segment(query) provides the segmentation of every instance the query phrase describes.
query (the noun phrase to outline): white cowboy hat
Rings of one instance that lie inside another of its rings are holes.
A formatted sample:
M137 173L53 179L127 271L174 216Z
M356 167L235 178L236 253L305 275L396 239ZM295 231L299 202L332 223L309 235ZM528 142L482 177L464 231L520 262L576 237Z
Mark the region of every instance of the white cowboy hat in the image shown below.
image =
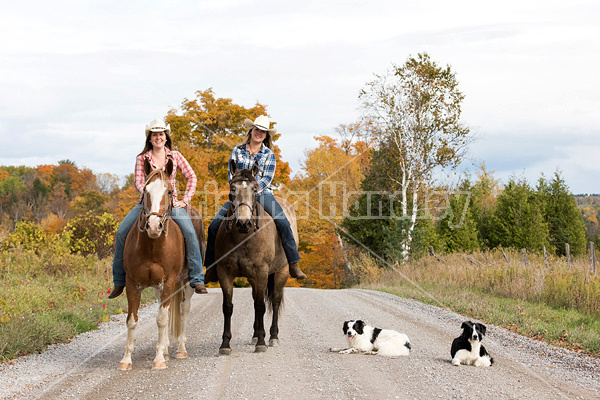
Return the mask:
M269 117L265 116L260 116L256 118L254 122L253 122L249 119L245 119L244 124L247 129L252 129L250 128L256 127L261 130L267 131L269 134L273 134L278 130L275 128L270 128L270 121Z
M149 133L152 132L164 132L169 135L171 134L170 123L169 125L165 125L164 121L160 119L156 119L149 123L151 124L146 125L145 130L146 137L148 137Z

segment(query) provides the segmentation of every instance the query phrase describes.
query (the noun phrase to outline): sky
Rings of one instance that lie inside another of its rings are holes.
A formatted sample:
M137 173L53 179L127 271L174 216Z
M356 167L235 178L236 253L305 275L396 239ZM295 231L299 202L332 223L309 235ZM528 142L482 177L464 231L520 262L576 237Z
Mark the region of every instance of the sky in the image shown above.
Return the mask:
M143 147L145 124L179 107L184 99L194 98L196 91L212 88L217 97L230 98L245 108L264 103L282 135L277 142L294 173L299 173L305 152L317 146L313 138L320 135L336 136L335 127L357 121L362 113L357 95L368 81L424 51L440 65L451 65L463 93L462 120L476 137L460 170L476 171L482 163L505 183L512 175L534 184L543 172L549 178L559 169L572 193L600 193L600 1L508 0L502 2L406 0L281 1L225 0L193 1L33 1L3 2L0 20L0 137L4 147L0 154L0 165L27 165L54 164L66 158L96 172L124 176L133 172L134 160Z

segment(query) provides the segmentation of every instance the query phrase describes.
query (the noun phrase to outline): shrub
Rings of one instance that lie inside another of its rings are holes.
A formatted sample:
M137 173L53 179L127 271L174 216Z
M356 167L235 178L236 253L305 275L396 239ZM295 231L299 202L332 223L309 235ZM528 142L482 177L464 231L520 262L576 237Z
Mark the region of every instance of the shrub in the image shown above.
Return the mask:
M116 231L118 227L118 223L111 214L105 213L100 216L95 215L90 212L85 215L71 219L64 231L73 253L85 255L93 254L97 254L99 258L111 256L114 250L114 243Z
M48 247L51 242L42 227L32 222L22 221L17 223L15 231L11 232L3 242L1 247L4 249L20 247L26 250L33 250L38 252Z

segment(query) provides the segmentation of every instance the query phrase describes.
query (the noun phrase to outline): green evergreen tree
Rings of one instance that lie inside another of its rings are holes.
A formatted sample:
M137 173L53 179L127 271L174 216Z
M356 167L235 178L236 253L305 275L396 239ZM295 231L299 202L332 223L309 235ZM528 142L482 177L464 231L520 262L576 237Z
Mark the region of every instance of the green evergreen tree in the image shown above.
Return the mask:
M450 199L449 206L446 214L440 220L438 226L438 235L442 238L444 245L444 250L448 252L465 251L470 252L480 247L480 243L478 237L477 223L473 215L471 197L472 190L471 183L466 179L459 187L458 191Z
M538 183L537 191L543 206L543 214L549 230L549 241L557 255L565 255L565 243L568 243L572 254L577 255L586 253L586 246L585 225L580 211L574 198L559 171L556 171L553 178L549 183L542 175Z
M489 243L491 247L499 246L517 248L524 248L534 251L540 251L544 245L553 251L548 241L549 233L548 225L543 215L543 204L537 194L524 179L517 181L512 177L497 199L497 205L490 222Z
M492 230L492 219L496 206L496 201L500 191L500 182L492 176L494 171L488 171L483 163L479 172L477 181L471 186L471 213L476 223L478 235L478 240L481 245L488 248L492 247L490 243L490 238Z

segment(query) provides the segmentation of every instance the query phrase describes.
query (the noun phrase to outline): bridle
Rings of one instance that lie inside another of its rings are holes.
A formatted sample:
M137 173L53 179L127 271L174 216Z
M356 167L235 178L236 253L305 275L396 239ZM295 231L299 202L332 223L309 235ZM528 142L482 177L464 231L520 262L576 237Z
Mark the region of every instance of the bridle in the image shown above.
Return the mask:
M168 233L168 228L167 219L171 216L173 204L173 190L169 187L166 193L168 197L168 206L163 214L156 212L152 212L147 208L146 200L148 196L148 192L146 190L146 186L148 185L150 178L159 173L161 174L160 180L163 180L164 176L163 172L158 169L156 174L150 174L146 180L143 191L142 200L142 210L140 215L140 219L145 219L145 222L143 228L140 224L138 219L138 228L140 232L147 231L149 223L149 218L154 215L159 217L161 220L159 223L159 234L162 234L164 227L165 237Z
M229 220L226 221L226 231L230 232L231 230L236 210L240 208L241 206L245 206L249 208L254 220L253 222L254 232L255 232L259 229L258 220L259 219L258 210L256 207L257 201L257 191L253 189L253 204L245 202L241 202L236 206L234 205L235 195L232 189L234 183L245 182L252 183L252 180L247 177L242 176L238 177L234 177L230 183L230 190L229 194L230 206L230 210L228 214Z

